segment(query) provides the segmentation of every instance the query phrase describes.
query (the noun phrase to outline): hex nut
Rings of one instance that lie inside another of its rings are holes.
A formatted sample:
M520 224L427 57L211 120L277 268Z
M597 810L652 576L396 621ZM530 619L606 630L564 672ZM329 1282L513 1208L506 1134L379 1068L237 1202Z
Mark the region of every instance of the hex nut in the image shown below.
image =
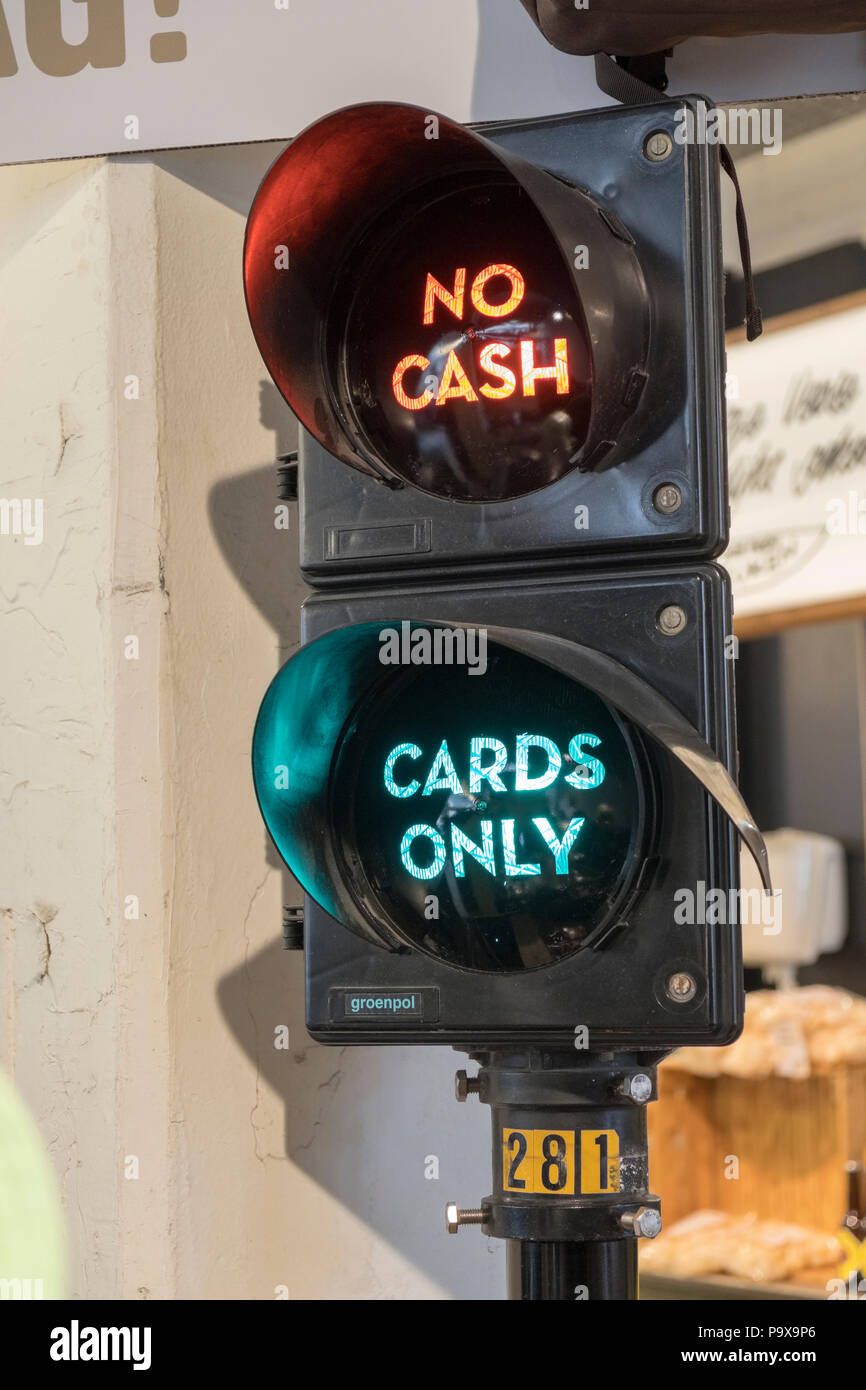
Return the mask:
M642 1208L636 1213L634 1225L636 1234L644 1238L653 1239L660 1234L662 1227L661 1214L655 1208Z
M634 1211L622 1213L619 1223L637 1237L652 1239L660 1234L662 1227L661 1215L655 1208L640 1207Z

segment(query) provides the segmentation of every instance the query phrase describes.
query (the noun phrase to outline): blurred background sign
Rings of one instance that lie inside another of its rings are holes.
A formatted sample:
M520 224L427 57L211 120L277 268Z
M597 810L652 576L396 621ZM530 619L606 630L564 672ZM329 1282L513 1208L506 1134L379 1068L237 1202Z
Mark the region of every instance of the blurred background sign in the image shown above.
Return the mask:
M243 7L230 0L157 0L133 5L130 0L0 0L0 163L291 137L328 109L369 99L407 101L443 111L460 121L535 116L609 104L596 87L592 58L576 58L555 50L537 30L517 0L408 0L380 0L360 6L341 0L265 0ZM859 34L694 40L677 48L669 64L670 93L705 91L720 100L862 90L866 85L866 39Z
M734 152L749 220L758 298L764 315L765 335L749 345L742 336L743 296L730 201L725 232L726 280L728 445L731 506L731 541L722 561L732 576L736 630L741 637L764 636L796 625L866 614L866 168L866 97L853 94L773 103L784 136L780 157L766 157L757 146L741 146Z
M728 345L728 408L732 543L725 560L734 581L738 617L866 597L866 290L770 320L764 337L757 343Z

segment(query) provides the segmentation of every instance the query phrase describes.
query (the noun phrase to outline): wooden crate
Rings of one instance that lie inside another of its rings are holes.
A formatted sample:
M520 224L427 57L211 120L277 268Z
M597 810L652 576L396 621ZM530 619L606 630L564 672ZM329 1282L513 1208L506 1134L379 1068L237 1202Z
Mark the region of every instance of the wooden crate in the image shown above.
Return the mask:
M659 1101L649 1106L650 1187L662 1197L665 1226L702 1207L740 1214L755 1212L760 1218L785 1220L828 1232L837 1230L847 1206L846 1160L866 1157L866 1066L833 1069L803 1081L698 1077L661 1065L659 1077ZM725 1176L736 1169L731 1159L738 1160L738 1177Z

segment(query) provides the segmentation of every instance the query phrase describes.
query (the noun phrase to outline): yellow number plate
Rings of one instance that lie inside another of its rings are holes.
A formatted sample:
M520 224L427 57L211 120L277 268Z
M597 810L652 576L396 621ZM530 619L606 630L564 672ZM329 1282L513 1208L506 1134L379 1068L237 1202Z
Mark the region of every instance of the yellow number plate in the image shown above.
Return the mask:
M619 1151L619 1136L614 1130L595 1130L579 1131L579 1183L576 1172L576 1136L574 1131L524 1130L504 1127L502 1136L503 1152L503 1190L510 1193L526 1193L536 1195L566 1195L616 1192L620 1191Z

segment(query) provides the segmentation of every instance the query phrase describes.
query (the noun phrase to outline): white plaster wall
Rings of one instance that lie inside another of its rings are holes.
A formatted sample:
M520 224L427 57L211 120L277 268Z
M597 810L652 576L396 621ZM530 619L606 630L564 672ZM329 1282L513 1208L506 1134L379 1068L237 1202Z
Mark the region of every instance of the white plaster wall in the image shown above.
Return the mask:
M72 1290L98 1297L110 1296L116 1287L118 1244L118 1064L117 921L114 897L114 760L110 633L114 439L109 334L111 323L106 168L96 161L78 163L3 170L0 176L0 296L5 324L0 346L0 497L44 500L44 541L30 546L20 536L0 535L0 773L2 1061L34 1112L60 1178L69 1234Z
M44 543L1 535L0 838L2 845L2 1060L32 1108L60 1179L70 1239L70 1292L82 1298L163 1298L425 1298L502 1296L504 1252L473 1231L448 1239L443 1220L446 1199L472 1204L489 1188L488 1114L453 1102L454 1055L444 1050L329 1050L309 1043L303 1028L302 960L281 950L281 902L299 900L270 855L249 779L249 742L258 701L297 637L296 533L274 528L274 456L294 427L265 377L246 319L239 272L244 215L271 150L257 148L172 156L171 169L140 159L0 170L0 293L7 322L0 386L1 497L44 499ZM290 1027L290 1049L274 1048L275 1027Z

